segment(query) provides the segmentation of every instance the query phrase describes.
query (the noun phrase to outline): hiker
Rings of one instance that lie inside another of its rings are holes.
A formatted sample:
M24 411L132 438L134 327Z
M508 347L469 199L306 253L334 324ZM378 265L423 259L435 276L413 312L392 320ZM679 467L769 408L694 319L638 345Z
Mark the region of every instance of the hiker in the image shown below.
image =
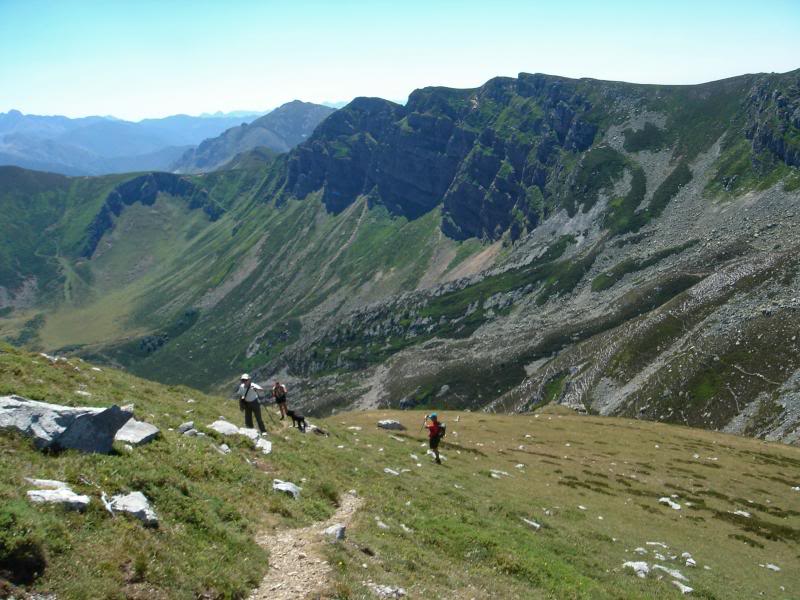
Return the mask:
M253 429L253 415L255 415L259 430L262 434L267 432L262 418L259 399L259 391L263 392L263 388L252 382L250 377L247 373L243 373L240 379L240 384L237 390L237 395L239 399L239 409L245 413L245 427Z
M272 395L280 411L280 419L283 420L287 414L287 389L285 385L276 380L272 388Z
M441 464L440 456L438 448L439 443L444 436L446 430L445 425L439 422L437 413L432 413L426 416L423 426L429 430L429 444L430 450L434 453L435 459L437 464Z

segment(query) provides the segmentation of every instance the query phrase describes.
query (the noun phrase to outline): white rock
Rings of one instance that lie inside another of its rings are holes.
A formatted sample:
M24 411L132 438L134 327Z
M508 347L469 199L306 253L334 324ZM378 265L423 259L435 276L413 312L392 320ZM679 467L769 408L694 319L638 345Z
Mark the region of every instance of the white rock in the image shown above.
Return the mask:
M358 426L351 426L347 428L348 430L357 431L361 431L362 429L362 427Z
M229 446L228 445L224 443L217 447L217 449L221 454L225 455L230 454L231 450Z
M644 555L648 553L648 552L645 548L641 547L637 547L637 548L633 550L633 552L640 555Z
M690 557L685 559L685 566L690 567L696 567L696 561L692 558Z
M370 583L369 586L378 598L402 598L407 596L406 590L404 588Z
M259 439L259 431L255 429L242 427L238 429L238 433L254 442Z
M38 479L25 477L24 479L29 483L35 487L39 489L47 489L51 490L62 489L70 489L70 486L66 483L61 481L44 479Z
M747 518L751 518L751 514L749 512L742 510L737 510L732 513L733 514Z
M189 422L182 423L178 428L178 432L182 434L184 434L188 431L194 429L194 422L192 421L187 421Z
M583 511L586 511L587 509L586 507L582 505L578 505L578 508Z
M56 504L61 505L70 510L84 511L90 503L90 496L76 494L68 487L61 487L59 488L51 489L29 490L26 495L29 501L39 504Z
M393 469L386 467L384 469L384 473L389 474L395 476L399 476L400 474L399 472Z
M83 390L77 390L76 389L75 394L80 395L86 397L91 397L92 394L90 392Z
M388 530L391 528L386 523L380 520L376 520L376 524L380 529L384 530Z
M296 500L299 496L302 488L293 483L287 481L283 481L278 479L273 479L273 490L283 492L292 495Z
M645 543L647 544L645 545L652 546L657 546L666 549L670 547L664 543L655 541L649 541Z
M628 568L632 569L635 573L637 577L642 578L646 577L650 570L647 562L641 561L628 561L623 564L623 568Z
M111 510L115 513L122 512L130 515L140 520L147 526L158 526L158 519L147 498L140 492L136 491L127 494L123 494L112 496L109 505Z
M334 538L336 540L341 540L345 539L346 527L344 524L334 524L324 530L323 533L326 536Z
M681 507L679 503L675 502L669 497L659 497L659 503L664 504L675 510L681 510Z
M677 587L682 594L689 594L693 592L694 590L690 587L674 579L671 583L676 587Z
M75 449L87 452L107 453L111 451L115 433L132 417L131 413L114 406L107 408L71 407L29 400L18 396L1 396L0 401L0 429L15 430L33 439L35 446L41 449Z
M199 433L196 429L192 428L184 432L183 433L184 436L189 437L194 437L199 435Z
M510 474L504 471L493 469L491 469L490 472L492 476L492 477L497 478L504 477L508 477L509 475Z
M392 430L406 430L406 427L402 425L399 421L387 419L385 420L378 420L377 426L380 428Z
M684 581L689 581L679 570L673 569L660 565L653 565L653 570L659 570L663 571L667 573L671 576L679 580Z
M779 572L782 570L776 565L771 563L767 563L765 566L767 569L775 572Z
M269 440L262 438L256 439L255 448L261 451L264 455L270 454L272 450L272 444Z
M131 418L125 424L115 435L115 441L128 443L134 446L143 445L153 441L160 435L159 429L151 424Z
M525 465L521 463L515 465L515 468L520 469L526 468L525 467Z
M239 433L239 427L227 421L223 420L217 420L210 424L208 428L214 431L223 435L235 435Z
M519 518L525 523L533 528L533 529L538 531L541 527L542 526L538 523L532 520L527 519L523 517Z

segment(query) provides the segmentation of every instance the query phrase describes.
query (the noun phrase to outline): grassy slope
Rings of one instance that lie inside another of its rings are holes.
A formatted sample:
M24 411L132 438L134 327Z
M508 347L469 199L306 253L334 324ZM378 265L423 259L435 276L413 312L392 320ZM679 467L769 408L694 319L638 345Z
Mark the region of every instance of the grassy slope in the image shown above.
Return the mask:
M698 598L779 597L796 592L800 522L791 475L800 465L798 449L689 429L627 420L589 418L557 414L499 417L478 413L444 414L449 430L445 466L437 467L425 459L418 412L343 414L320 423L332 433L326 438L273 429L274 453L267 458L256 454L244 443L226 440L234 451L225 457L214 450L215 438L184 438L168 430L190 417L203 426L221 414L239 420L234 404L181 387L165 387L108 369L98 372L76 359L52 366L45 358L5 348L0 356L0 391L71 404L136 403L136 415L162 427L163 438L147 446L106 456L37 453L26 440L2 434L0 565L10 549L30 541L32 554L42 551L48 566L33 588L57 592L59 598L108 597L244 597L267 567L266 557L251 540L257 529L300 525L330 515L338 494L353 487L367 500L344 544L324 550L336 568L333 596L367 598L363 580L403 585L413 597L538 598L636 598L679 596L667 578L640 580L620 568L624 560L654 560L648 541L660 541L670 546L665 555L690 551L699 564L693 569L663 560L688 576ZM142 490L152 500L162 522L159 530L148 530L125 518L110 519L96 500L84 516L27 504L22 476L63 478L81 492ZM293 480L304 487L299 502L270 492L272 477ZM410 431L395 437L373 425L385 416L402 419ZM659 504L658 497L677 493L684 510L676 511ZM520 518L541 522L543 528L535 533ZM384 467L411 470L396 477L383 472ZM769 562L782 567L778 574L757 566ZM490 478L490 468L509 472L509 477ZM644 559L631 551L641 545L650 551ZM751 512L750 519L731 514L741 509ZM93 397L76 396L75 389L87 389ZM377 527L376 518L388 524L388 531Z

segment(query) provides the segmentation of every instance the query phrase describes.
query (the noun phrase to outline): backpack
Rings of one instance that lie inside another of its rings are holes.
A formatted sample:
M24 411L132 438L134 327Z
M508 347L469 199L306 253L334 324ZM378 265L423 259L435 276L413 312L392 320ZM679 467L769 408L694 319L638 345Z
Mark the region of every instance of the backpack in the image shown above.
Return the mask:
M446 425L443 423L439 423L439 431L437 435L437 439L442 439L446 434Z

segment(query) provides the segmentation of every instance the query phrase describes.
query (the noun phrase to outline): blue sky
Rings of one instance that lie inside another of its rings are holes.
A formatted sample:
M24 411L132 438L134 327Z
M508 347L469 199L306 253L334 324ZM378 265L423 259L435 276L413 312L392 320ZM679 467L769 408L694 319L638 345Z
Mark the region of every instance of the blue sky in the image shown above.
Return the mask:
M473 87L496 75L514 76L521 71L653 83L697 83L749 72L784 71L800 68L800 0L635 2L631 1L416 1L238 1L116 0L0 0L0 112L15 108L27 113L69 115L109 114L128 119L244 109L267 109L296 98L311 101L341 101L364 95L404 100L412 89L429 85Z

